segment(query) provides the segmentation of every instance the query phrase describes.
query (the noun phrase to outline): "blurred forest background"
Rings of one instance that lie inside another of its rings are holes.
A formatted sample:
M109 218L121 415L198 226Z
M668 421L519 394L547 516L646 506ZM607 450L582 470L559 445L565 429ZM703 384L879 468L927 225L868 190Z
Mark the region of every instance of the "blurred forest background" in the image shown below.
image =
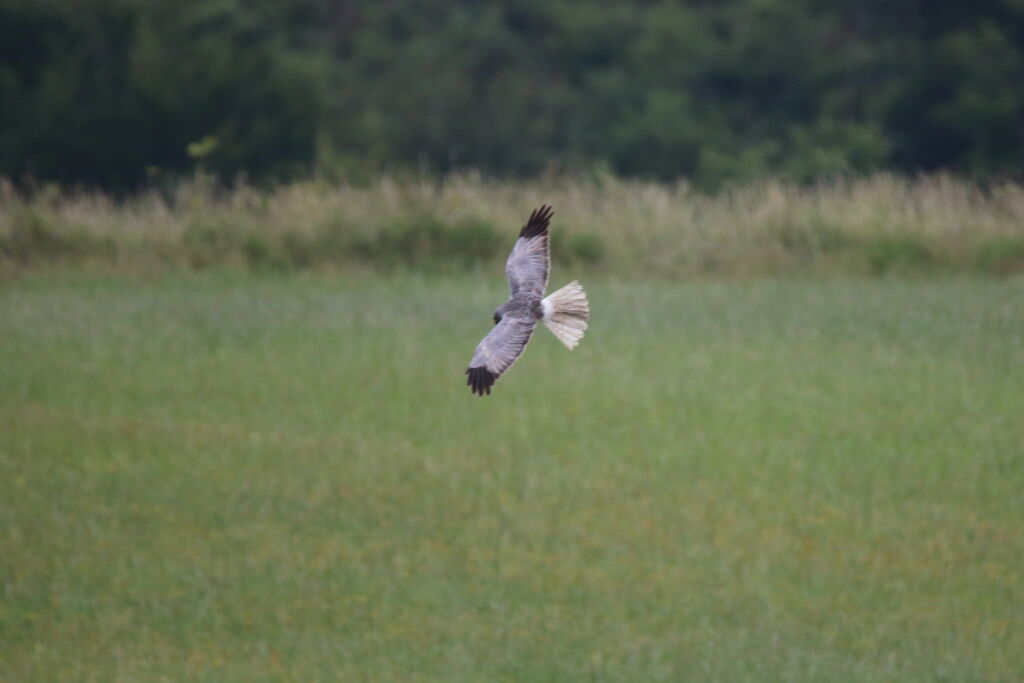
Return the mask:
M903 0L728 0L724 2L496 0L467 3L334 0L0 0L0 177L124 191L201 171L231 182L273 183L316 175L358 183L388 172L446 173L473 169L499 178L598 172L655 180L685 178L697 188L715 190L725 182L770 177L799 182L840 174L952 171L976 182L1019 177L1024 161L1024 5L1018 0Z

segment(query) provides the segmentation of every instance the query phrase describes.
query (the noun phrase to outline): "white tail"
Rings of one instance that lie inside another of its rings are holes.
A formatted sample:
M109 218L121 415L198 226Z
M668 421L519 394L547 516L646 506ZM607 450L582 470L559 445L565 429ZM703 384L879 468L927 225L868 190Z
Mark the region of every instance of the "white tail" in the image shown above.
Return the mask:
M543 315L542 320L546 327L571 351L578 343L588 326L589 306L585 292L577 281L573 281L542 300Z

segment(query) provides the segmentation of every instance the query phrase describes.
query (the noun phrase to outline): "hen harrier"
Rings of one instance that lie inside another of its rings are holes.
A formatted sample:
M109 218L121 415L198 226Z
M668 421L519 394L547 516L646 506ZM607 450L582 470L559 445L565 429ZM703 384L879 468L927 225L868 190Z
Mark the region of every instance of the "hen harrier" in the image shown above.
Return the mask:
M509 282L510 298L494 312L495 326L477 346L466 373L471 391L482 396L490 393L492 385L518 359L530 339L537 321L542 321L568 349L572 350L578 343L588 326L589 308L585 292L576 280L543 299L547 285L550 262L548 227L553 211L547 204L532 212L527 224L523 227L506 264L505 271Z

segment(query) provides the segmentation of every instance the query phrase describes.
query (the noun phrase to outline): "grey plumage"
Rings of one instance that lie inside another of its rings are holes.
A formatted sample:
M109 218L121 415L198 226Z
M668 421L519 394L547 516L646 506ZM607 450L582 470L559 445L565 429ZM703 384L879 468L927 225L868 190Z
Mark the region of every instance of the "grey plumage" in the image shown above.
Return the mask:
M550 266L549 238L548 230L553 211L550 206L544 205L533 212L520 234L506 263L505 271L509 284L509 299L494 312L495 326L477 346L466 373L472 392L481 395L489 394L494 381L509 369L522 353L531 337L537 321L542 320L570 350L576 344L586 328L589 311L585 295L577 283L573 283L545 299L544 294L547 286Z

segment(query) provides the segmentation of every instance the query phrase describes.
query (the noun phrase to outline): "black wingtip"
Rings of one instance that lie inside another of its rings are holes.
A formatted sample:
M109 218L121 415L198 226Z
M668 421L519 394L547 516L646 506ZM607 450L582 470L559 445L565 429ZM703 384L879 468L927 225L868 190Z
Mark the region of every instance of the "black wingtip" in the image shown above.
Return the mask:
M553 209L548 205L545 204L532 212L527 223L522 229L520 233L520 237L531 238L546 233L549 226L550 220L554 213Z
M485 367L480 367L475 367L467 368L466 373L468 375L467 384L471 388L471 392L480 396L489 395L492 387L498 375L491 372Z

